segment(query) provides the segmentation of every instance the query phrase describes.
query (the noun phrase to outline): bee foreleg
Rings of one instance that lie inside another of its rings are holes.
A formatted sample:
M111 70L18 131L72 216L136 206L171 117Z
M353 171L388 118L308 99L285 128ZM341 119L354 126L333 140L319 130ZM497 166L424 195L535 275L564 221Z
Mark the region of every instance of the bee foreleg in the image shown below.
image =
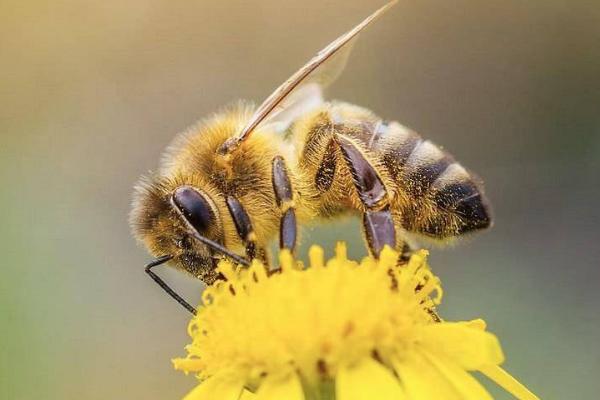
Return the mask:
M348 138L338 134L335 139L339 145L345 161L350 171L359 198L364 207L363 224L367 243L372 254L377 258L385 245L395 248L396 242L396 233L393 218L389 206L389 197L382 180L359 148Z
M247 258L251 260L257 257L261 252L257 247L256 236L252 226L250 218L240 202L234 196L228 196L226 201L227 203L228 209L232 218L238 234L245 246L246 259Z
M288 249L294 252L297 238L297 224L294 204L292 187L288 172L283 158L278 156L273 159L272 166L272 182L276 200L278 207L282 210L282 215L280 223L280 249Z

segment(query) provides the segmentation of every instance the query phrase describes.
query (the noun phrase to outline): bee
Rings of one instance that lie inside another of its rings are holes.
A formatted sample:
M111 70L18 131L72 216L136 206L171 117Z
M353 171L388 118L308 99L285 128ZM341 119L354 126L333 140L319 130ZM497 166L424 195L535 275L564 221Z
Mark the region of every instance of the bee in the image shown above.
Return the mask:
M386 244L407 254L422 239L445 242L488 227L491 223L490 209L480 181L445 151L397 122L384 120L365 108L339 101L324 101L323 89L340 75L354 41L361 31L392 6L393 2L384 6L328 45L280 86L257 108L242 102L205 120L178 136L165 152L160 168L155 174L142 178L135 189L131 221L133 233L156 259L146 266L146 272L168 293L191 312L196 311L152 271L153 267L167 262L208 284L220 278L215 266L220 258L228 258L241 265L247 265L254 257L268 263L267 245L278 235L280 248L294 251L298 240L297 225L317 220L330 220L346 214L353 214L362 218L363 235L369 252L376 258Z

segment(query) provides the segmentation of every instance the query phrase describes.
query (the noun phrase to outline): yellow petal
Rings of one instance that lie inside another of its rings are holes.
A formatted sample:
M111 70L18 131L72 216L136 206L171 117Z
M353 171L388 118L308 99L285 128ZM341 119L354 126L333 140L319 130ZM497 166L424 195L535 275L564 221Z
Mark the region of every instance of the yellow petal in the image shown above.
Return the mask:
M472 328L482 330L486 330L487 326L486 322L482 319L474 319L476 320L465 321L459 322L459 323Z
M255 394L251 392L246 389L244 389L239 399L240 400L256 400L256 394Z
M297 375L293 374L285 377L280 377L268 376L261 385L256 395L256 400L304 400L304 395L301 383Z
M479 371L515 397L520 400L539 400L539 398L530 391L507 372L498 366L487 366L480 369Z
M185 371L183 373L188 374L190 372L197 372L201 371L204 365L199 359L195 358L177 358L172 360L172 362L175 370Z
M244 385L243 381L237 381L220 377L221 376L216 375L205 380L185 396L183 400L239 400Z
M319 268L324 267L324 252L322 248L314 245L310 247L309 252L309 256L310 264L312 268Z
M425 359L420 353L416 351L411 353L410 357L401 361L397 360L393 361L393 365L396 372L400 378L400 381L408 399L413 400L464 400L457 391L429 360Z
M422 341L422 345L433 354L441 354L446 358L455 361L462 367L467 370L477 370L486 365L497 365L503 362L504 358L498 339L492 334L476 327L461 323L442 322L444 323L425 325L420 330L419 335Z
M371 399L386 400L397 400L408 399L402 389L396 377L382 365L370 358L366 358L357 365L339 368L336 378L336 400L367 400Z
M460 395L461 399L466 400L493 400L491 396L474 377L462 368L458 366L456 362L438 357L425 351L423 354L425 358L429 360L434 367L445 377Z

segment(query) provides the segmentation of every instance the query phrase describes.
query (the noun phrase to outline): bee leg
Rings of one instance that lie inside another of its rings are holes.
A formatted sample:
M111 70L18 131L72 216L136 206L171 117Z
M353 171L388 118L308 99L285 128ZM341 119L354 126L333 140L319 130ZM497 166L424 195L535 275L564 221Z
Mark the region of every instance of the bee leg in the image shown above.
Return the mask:
M409 243L404 243L398 261L398 265L403 265L407 264L411 257L413 253L413 249L407 244Z
M358 196L365 209L363 216L363 226L367 243L372 254L377 258L384 246L388 245L393 248L396 246L396 232L392 215L389 206L388 194L382 180L373 167L358 148L349 140L343 136L338 134L336 140L340 148L345 161L351 173Z
M280 249L288 249L293 252L295 249L297 238L297 224L294 205L292 187L288 172L283 158L277 155L272 162L272 182L277 204L283 213L280 223Z
M395 234L395 229L391 213L387 207L386 209L379 211L371 211L367 210L363 215L363 226L368 246L370 250L375 257L378 257L385 245L388 245L394 249L396 243Z
M247 259L251 260L265 252L257 248L256 237L250 219L247 213L240 202L234 196L228 196L226 202L238 234L242 241L245 245L246 251L245 251Z
M145 267L145 271L162 289L193 315L196 315L197 313L196 309L192 306L177 293L165 282L157 275L152 271L152 268L163 264L171 260L174 257L171 255L167 255L158 258L149 263Z
M256 258L260 260L267 266L269 265L268 255L266 250L258 245L256 241L256 237L249 216L239 201L234 197L228 196L226 202L237 232L245 246L245 253L247 259L251 260Z

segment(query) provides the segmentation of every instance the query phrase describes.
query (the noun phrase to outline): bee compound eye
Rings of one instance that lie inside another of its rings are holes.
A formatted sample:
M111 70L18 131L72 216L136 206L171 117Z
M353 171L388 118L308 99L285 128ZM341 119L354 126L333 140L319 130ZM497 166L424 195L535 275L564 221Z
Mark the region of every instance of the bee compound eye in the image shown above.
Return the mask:
M182 186L177 188L173 194L173 202L186 220L197 232L205 232L211 225L215 223L215 217L208 199L202 194L195 189L189 186Z

